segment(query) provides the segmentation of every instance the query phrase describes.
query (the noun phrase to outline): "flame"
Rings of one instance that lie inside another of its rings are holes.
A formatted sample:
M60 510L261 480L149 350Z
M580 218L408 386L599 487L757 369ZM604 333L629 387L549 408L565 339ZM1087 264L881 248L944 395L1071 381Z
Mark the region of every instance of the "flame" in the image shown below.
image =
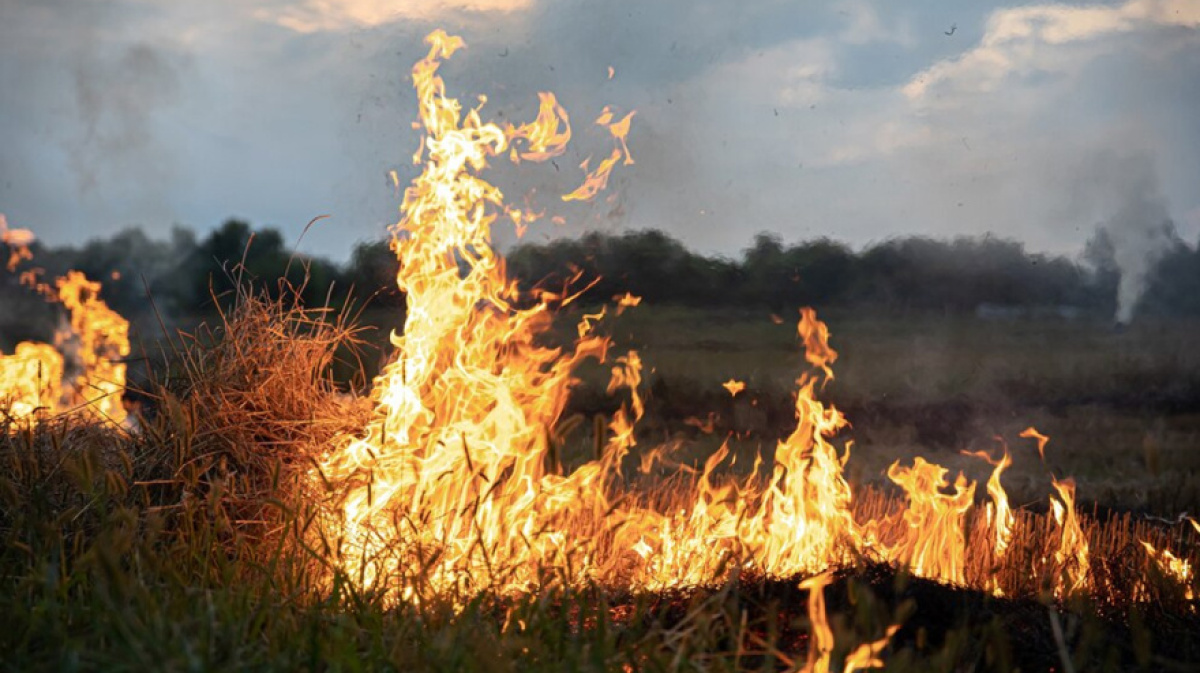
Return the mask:
M900 541L889 552L893 560L911 569L915 574L959 585L965 585L966 542L964 529L966 516L973 503L975 484L969 481L960 473L955 481L953 495L940 492L949 485L946 479L947 469L916 456L912 468L901 467L897 461L887 470L888 477L905 491L909 500L909 507L901 513L906 526Z
M564 108L558 103L554 94L547 92L539 92L540 103L538 117L532 122L515 128L510 124L506 131L509 142L514 144L519 138L527 141L528 148L519 152L515 147L511 150L510 159L517 163L521 159L533 161L543 161L559 156L564 152L571 137L569 117Z
M1031 426L1021 432L1019 436L1023 438L1031 438L1036 440L1038 451L1042 461L1045 462L1045 448L1049 440L1049 437L1041 433Z
M1192 586L1193 572L1190 562L1186 559L1182 559L1176 556L1168 549L1157 550L1151 543L1140 539L1141 544L1162 573L1184 587L1184 596L1186 600L1193 600L1195 596Z
M32 259L32 253L29 248L35 240L33 233L26 229L9 229L6 217L0 212L0 242L9 247L9 257L6 267L9 272L13 272L21 262Z
M339 495L328 541L340 568L359 583L401 600L420 601L437 594L462 601L481 591L508 593L586 581L654 589L701 584L741 570L779 577L819 573L860 558L888 562L940 581L966 585L966 523L977 485L960 474L950 485L946 469L917 457L910 468L893 463L887 475L908 494L903 511L858 523L852 514L853 494L844 474L850 444L839 454L837 435L848 425L840 411L818 399L837 359L828 328L809 307L800 310L797 330L809 367L796 381L795 428L777 444L769 469L760 454L746 478L720 474L732 451L724 444L684 486L666 494L637 493L622 477L643 412L640 356L632 350L608 361L609 344L594 329L608 315L607 306L581 316L574 347L545 346L553 307L575 297L543 291L524 296L491 245L491 227L499 216L527 225L527 211L509 209L500 190L479 176L493 158L532 162L561 155L570 137L569 118L552 94L541 93L538 117L527 125L499 127L447 95L438 67L464 44L461 39L437 30L428 36L429 53L412 68L420 110L422 172L406 189L391 243L400 261L397 283L408 306L403 334L392 334L395 356L374 383L375 416L360 433L338 439L313 471ZM611 365L608 392L625 399L611 419L596 418L594 458L569 471L562 462L557 431L577 365L589 357ZM1088 587L1087 544L1074 512L1074 485L1056 481L1052 507L1060 535L1053 557L1056 595L1064 596ZM593 198L618 162L633 163L625 142L633 112L620 118L607 107L596 120L616 140L613 152L566 200ZM999 478L1012 461L1005 450L988 482L992 556L1003 556L1011 543L1014 517ZM874 667L886 639L854 650L846 667ZM818 636L812 668L829 652L829 632ZM638 456L646 472L667 450L663 446ZM629 293L614 298L617 313L641 300ZM713 415L688 421L706 433L715 430ZM744 383L732 378L724 384L732 396L744 390ZM823 601L818 587L809 601Z
M60 407L61 385L64 365L62 355L49 344L23 342L18 344L13 355L0 355L0 407L7 416L14 419L32 418L40 411L45 410L52 413Z
M988 526L993 532L993 553L998 558L1003 556L1010 545L1015 521L1015 516L1009 504L1007 494L1001 483L1000 478L1003 471L1012 465L1012 461L1006 445L1001 460L993 460L985 451L964 453L984 460L995 467L987 483L986 488L991 500L985 509L985 516Z
M721 384L730 394L732 397L736 397L737 395L745 390L746 386L744 382L732 378Z
M536 344L535 338L548 327L550 306L543 300L528 308L517 308L518 289L489 243L494 212L504 210L502 192L476 175L491 157L501 156L518 140L528 144L516 159L539 160L560 154L570 135L567 117L552 95L543 94L537 121L506 129L481 121L478 108L463 114L457 100L447 97L437 68L464 43L440 30L426 38L431 50L413 69L427 156L423 171L405 191L401 221L393 227L394 247L402 263L397 285L407 296L408 311L404 334L391 337L398 355L375 382L376 418L360 437L350 438L320 466L326 477L348 486L341 513L345 564L360 568L365 584L385 581L409 565L420 564L431 592L453 588L513 590L540 581L538 569L578 566L587 573L588 558L566 531L586 530L588 516L608 508L602 482L611 464L634 443L632 426L642 409L635 392L631 412L624 411L611 423L610 463L594 463L563 477L551 463L550 431L562 414L575 364L584 358L603 356L607 343L591 334L591 315L580 324L580 340L570 354ZM640 362L634 352L617 361L611 388L638 385Z
M811 637L806 662L800 673L829 673L831 669L831 662L835 641L834 635L828 620L824 594L824 589L831 584L831 573L825 572L802 581L799 586L809 592L807 606ZM884 662L878 657L900 626L896 624L888 627L884 637L872 642L860 644L847 655L841 670L845 673L884 667Z
M1057 499L1052 493L1050 501L1052 516L1060 531L1060 539L1059 544L1053 555L1055 567L1059 576L1054 583L1054 593L1057 598L1064 598L1085 590L1089 587L1089 545L1080 525L1075 509L1075 484L1073 479L1068 478L1061 481L1052 477L1052 484L1058 495Z
M642 300L641 296L636 296L628 292L613 298L617 303L617 315L621 315L625 309L639 306Z
M800 583L800 588L808 591L808 614L810 623L811 637L806 664L802 671L806 673L829 673L830 663L834 642L833 632L828 622L824 597L824 588L831 583L831 574L826 572L807 579Z
M40 270L23 271L19 280L45 296L47 300L61 304L68 311L69 321L55 333L55 345L31 342L20 342L12 355L0 354L0 410L10 418L34 425L40 416L79 411L90 416L120 424L128 417L122 401L126 380L126 366L122 360L129 354L128 322L99 299L100 283L88 280L82 273L74 270L55 280L53 287L39 281ZM9 260L9 270L15 270L17 264L32 258L27 246L35 239L28 230L10 229L0 214L0 237L14 249Z
M587 175L580 187L562 197L562 201L590 200L606 188L611 173L618 161L623 161L626 166L634 163L626 142L632 119L636 112L629 112L620 120L613 123L614 114L607 106L594 123L606 127L616 142L616 146L594 171L588 172L590 158L581 163L580 167Z
M69 346L74 348L83 370L72 382L74 390L74 404L85 406L89 413L119 424L125 420L127 415L122 403L126 380L126 366L122 360L129 355L128 321L107 306L99 297L101 283L89 280L79 271L71 271L56 281L59 300L70 313L69 330L60 330L56 336L56 342L60 347Z

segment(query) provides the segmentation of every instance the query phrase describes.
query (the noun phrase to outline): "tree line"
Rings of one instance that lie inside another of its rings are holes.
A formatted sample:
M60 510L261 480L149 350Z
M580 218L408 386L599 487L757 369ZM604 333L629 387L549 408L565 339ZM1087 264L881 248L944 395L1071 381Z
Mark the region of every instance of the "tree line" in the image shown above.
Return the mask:
M1017 242L992 236L939 239L912 237L890 239L856 250L827 237L787 244L775 234L759 233L737 258L694 253L678 240L656 229L614 234L590 232L581 237L522 244L507 253L508 268L527 292L539 288L561 290L572 282L585 303L603 303L628 291L652 303L707 307L759 307L781 312L800 305L857 307L880 311L974 312L983 307L1023 308L1070 307L1073 311L1109 316L1114 308L1120 270L1110 242L1099 230L1078 259L1030 252ZM35 248L35 262L52 274L74 268L104 282L104 298L117 310L130 316L148 309L147 291L160 311L174 315L201 315L232 294L238 282L248 281L278 295L283 279L299 290L302 301L311 306L369 300L374 306L401 307L404 301L394 285L398 264L386 241L359 243L346 263L294 252L277 229L258 228L235 218L202 237L180 227L158 240L135 228L73 247ZM1148 273L1140 314L1200 316L1200 248L1177 240L1171 249L1161 253Z

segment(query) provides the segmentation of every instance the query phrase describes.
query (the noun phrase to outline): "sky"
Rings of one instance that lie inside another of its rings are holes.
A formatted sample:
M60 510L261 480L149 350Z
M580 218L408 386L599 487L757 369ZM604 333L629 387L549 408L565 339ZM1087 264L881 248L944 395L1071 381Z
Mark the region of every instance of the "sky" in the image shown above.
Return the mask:
M157 237L179 224L203 234L231 216L278 228L293 241L313 217L328 214L302 240L301 251L344 260L358 241L378 240L398 217L399 196L386 176L393 170L410 180L419 139L409 68L427 51L422 38L437 26L463 37L468 46L443 67L449 93L472 105L486 94L485 119L531 120L539 91L553 91L573 118L573 149L552 164L512 166L500 159L488 173L513 201L548 211L524 236L532 241L596 230L662 229L699 251L735 256L762 230L792 242L826 236L859 247L900 235L991 235L1017 239L1036 251L1076 255L1100 223L1142 231L1167 214L1186 241L1196 242L1200 230L1200 0L1177 0L1011 4L979 0L226 0L0 0L0 211L14 227L30 228L49 244L78 242L138 225ZM589 204L564 204L558 197L579 185L583 158L608 154L611 140L591 122L605 106L636 113L628 143L636 164L617 167L608 191ZM501 247L513 243L515 233L502 225L495 235Z

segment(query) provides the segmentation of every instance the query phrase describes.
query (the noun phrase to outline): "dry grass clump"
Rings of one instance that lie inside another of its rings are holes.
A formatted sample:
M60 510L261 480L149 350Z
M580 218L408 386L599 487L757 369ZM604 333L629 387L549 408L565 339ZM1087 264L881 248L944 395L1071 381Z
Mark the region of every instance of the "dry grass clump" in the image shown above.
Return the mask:
M273 299L263 294L241 292L231 312L220 312L218 325L203 325L192 334L181 334L175 354L180 369L179 382L164 392L162 413L179 416L175 424L190 428L193 459L180 467L219 492L230 523L246 532L276 522L280 503L288 510L304 504L314 493L315 480L308 477L314 459L327 450L334 439L364 426L372 410L368 399L338 389L330 371L341 352L357 356L358 331L345 312L336 313L330 309L307 309L287 298Z
M127 516L135 530L149 526L175 540L194 535L212 536L230 557L275 553L269 541L297 540L287 523L301 522L319 501L309 467L337 436L363 426L371 411L369 401L339 390L329 372L340 352L355 352L357 332L345 313L306 309L292 301L244 291L216 325L203 325L192 334L179 333L165 352L164 367L141 395L148 401L132 421L136 429L75 417L48 418L34 427L7 422L0 431L0 538L36 556L50 548L83 550L96 542L97 531L109 528L113 515Z

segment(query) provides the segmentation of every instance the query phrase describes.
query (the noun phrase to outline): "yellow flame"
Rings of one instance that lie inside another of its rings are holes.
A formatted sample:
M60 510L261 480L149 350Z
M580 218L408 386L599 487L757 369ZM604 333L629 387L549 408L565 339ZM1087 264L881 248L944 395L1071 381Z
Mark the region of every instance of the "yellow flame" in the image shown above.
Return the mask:
M41 410L52 414L60 408L60 404L63 369L63 359L60 353L48 344L23 342L18 344L13 355L0 355L0 408L9 416L15 419L31 418Z
M993 533L993 553L998 558L1003 556L1010 545L1015 521L1015 515L1010 506L1007 494L1001 483L1000 478L1005 469L1012 465L1012 461L1006 445L1001 460L994 460L985 452L963 452L969 455L983 459L995 467L987 483L987 491L991 500L985 510L985 518Z
M68 311L69 321L55 333L55 346L31 342L20 342L12 355L0 354L0 409L7 417L29 424L37 423L38 417L70 412L78 412L119 424L126 419L127 413L122 403L126 380L126 366L123 360L129 353L128 322L99 299L100 283L88 280L82 273L73 270L55 281L53 287L39 281L40 270L23 271L19 279L51 301L59 303ZM10 229L0 215L0 233L5 243L23 252L11 252L9 269L14 270L19 262L31 259L27 246L35 239L28 230Z
M621 315L625 309L639 306L642 300L641 296L636 296L628 292L625 293L614 298L617 303L617 315Z
M892 559L912 569L915 574L959 585L965 585L966 542L964 529L966 516L973 503L975 484L969 481L960 473L955 481L953 494L941 493L949 485L946 479L947 469L916 456L912 468L901 467L897 461L887 470L888 477L906 491L910 506L901 514L906 525L899 543L889 551Z
M721 384L730 394L731 396L735 397L746 389L746 385L744 382L732 378Z
M834 634L828 620L824 592L825 587L831 583L831 574L827 572L809 578L801 582L799 586L809 592L807 606L811 637L805 666L800 669L801 673L827 673L831 671L832 655L835 644ZM884 637L872 642L860 644L848 654L840 670L847 673L884 667L884 663L879 656L899 627L897 623L888 627Z
M1151 543L1140 539L1141 544L1162 573L1175 581L1184 588L1184 596L1186 600L1192 600L1196 597L1192 586L1193 572L1190 562L1186 559L1182 559L1176 556L1168 549L1157 550Z
M99 298L101 284L87 279L81 272L72 271L56 281L59 299L70 313L70 330L60 330L56 337L59 347L70 346L76 348L83 371L74 379L75 403L85 405L90 413L119 424L125 420L126 414L122 401L126 380L126 366L123 359L129 355L128 321L112 310Z
M1051 512L1060 532L1059 544L1053 555L1057 576L1054 586L1055 597L1064 598L1086 590L1090 585L1089 572L1090 568L1089 545L1080 525L1075 508L1075 484L1073 479L1068 478L1061 481L1052 477L1052 484L1059 497L1051 496Z
M401 265L396 281L408 304L404 333L391 336L397 353L373 385L376 416L360 433L339 439L318 467L322 477L341 495L334 517L334 549L340 564L357 582L415 602L435 594L462 598L483 590L514 592L549 584L597 581L652 589L705 583L742 568L774 577L818 573L862 557L901 565L924 577L965 584L965 524L976 486L960 474L950 488L946 469L917 457L911 468L894 464L887 473L908 495L908 507L892 516L859 524L852 516L852 492L844 473L850 445L839 455L835 438L847 424L843 415L816 395L833 376L829 329L810 308L801 309L796 329L809 367L797 380L794 430L777 445L769 470L760 454L749 477L737 478L720 474L732 451L725 445L707 459L693 485L656 498L631 490L621 477L643 410L640 357L632 350L612 360L608 392L626 398L616 415L595 427L595 457L570 470L563 463L558 426L578 363L587 358L607 361L608 342L594 333L607 308L582 315L573 348L545 346L553 306L574 298L543 292L524 297L491 244L491 227L499 216L525 225L528 213L506 207L501 191L480 177L489 160L536 161L561 154L571 135L567 114L551 94L541 94L538 117L527 125L499 127L447 95L437 69L463 42L438 30L428 37L429 53L412 68L423 129L423 172L406 188L392 243ZM1065 594L1087 585L1087 546L1074 513L1073 484L1056 482L1055 519L1062 533L1054 562L1063 572L1056 589ZM632 163L625 140L633 114L619 118L607 107L596 120L617 140L612 153L567 200L595 197L620 159ZM1006 452L987 483L994 555L1003 555L1012 537L1013 516L999 478L1011 461ZM846 666L876 666L881 643L856 649ZM639 467L645 472L666 453L662 448L642 454ZM616 298L617 313L641 300L628 294ZM713 416L689 421L707 433L715 428ZM724 385L735 396L745 385L733 378Z

